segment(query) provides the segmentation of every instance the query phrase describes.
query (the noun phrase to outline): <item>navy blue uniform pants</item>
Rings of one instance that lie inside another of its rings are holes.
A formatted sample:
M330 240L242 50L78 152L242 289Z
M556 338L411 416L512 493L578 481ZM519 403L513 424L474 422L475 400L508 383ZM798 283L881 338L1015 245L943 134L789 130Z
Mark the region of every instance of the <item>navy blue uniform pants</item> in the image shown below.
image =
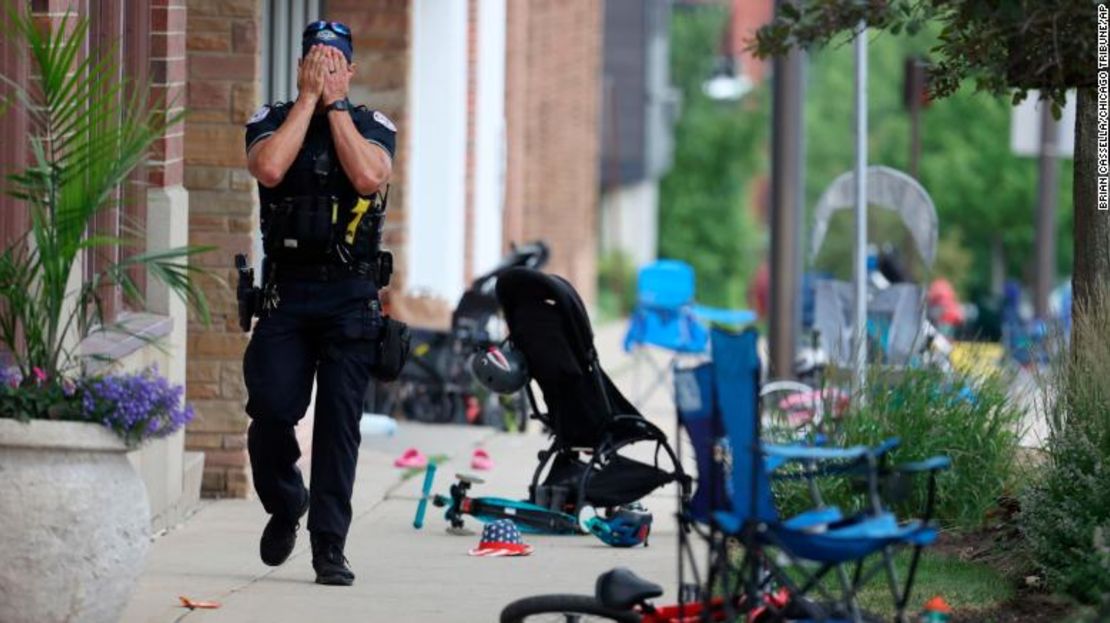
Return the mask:
M301 454L293 428L309 407L314 377L317 385L311 457L310 505L308 527L313 534L344 543L351 519L351 499L360 440L359 425L363 398L370 379L381 322L376 289L372 281L357 278L333 281L292 281L279 283L277 308L265 313L256 325L244 357L244 375L248 393L247 414L252 418L248 433L248 446L255 489L267 513L293 518L304 502L304 481L296 463Z

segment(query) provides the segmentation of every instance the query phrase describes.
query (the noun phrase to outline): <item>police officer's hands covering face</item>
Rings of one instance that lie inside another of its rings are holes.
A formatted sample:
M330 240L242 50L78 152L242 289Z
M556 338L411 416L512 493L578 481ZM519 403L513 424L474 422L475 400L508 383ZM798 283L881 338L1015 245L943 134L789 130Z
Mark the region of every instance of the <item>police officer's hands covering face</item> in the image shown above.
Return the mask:
M249 170L264 189L277 188L283 181L301 152L306 148L306 138L320 134L309 130L315 118L329 137L342 172L358 197L370 197L388 182L392 168L391 160L396 129L384 114L361 107L353 107L346 101L356 65L348 61L343 51L332 45L316 44L306 50L298 65L297 83L299 94L296 102L290 105L263 106L248 122L247 150ZM346 106L332 108L344 102Z
M298 68L297 84L300 95L316 100L322 96L325 82L325 78L328 74L328 56L326 51L332 49L328 46L320 45L314 45L306 57L301 59Z
M329 105L336 101L345 99L348 95L350 80L353 74L353 65L348 63L343 53L333 47L328 46L324 48L327 71L324 76L322 99L325 106Z

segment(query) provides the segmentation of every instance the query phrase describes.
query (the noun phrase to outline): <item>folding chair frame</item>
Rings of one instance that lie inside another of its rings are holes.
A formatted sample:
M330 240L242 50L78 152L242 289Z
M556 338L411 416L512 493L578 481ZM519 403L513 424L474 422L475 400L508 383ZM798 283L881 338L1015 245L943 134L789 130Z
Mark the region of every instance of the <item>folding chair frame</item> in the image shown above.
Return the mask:
M661 387L670 394L667 378L670 372L680 359L681 355L672 351L668 361L660 366L652 355L652 346L645 344L641 344L634 348L631 354L633 361L633 403L642 409L646 406L648 400ZM651 378L646 388L641 385L641 365L648 367ZM667 350L660 347L654 347L660 350Z
M803 559L792 554L765 524L749 522L736 534L731 534L714 525L710 542L712 554L708 582L713 587L715 575L726 587L733 568L729 542L733 541L744 548L744 556L736 572L736 580L726 595L725 604L735 602L729 597L742 596L748 604L771 592L773 582L787 589L791 599L781 608L768 601L763 604L772 621L786 621L787 611L803 609L816 621L841 621L844 613L855 623L864 621L857 599L858 592L878 574L885 572L898 623L909 623L906 612L924 545L915 544L904 582L899 582L893 556L907 544L885 546L876 552L883 558L866 568L865 563L871 555L859 558L853 563L821 563L816 572L806 571ZM880 480L893 474L929 472L926 506L921 521L922 525L928 525L932 518L936 499L936 472L945 467L927 461L888 468L886 452L890 447L880 448L879 456L869 455L867 465L851 464L822 468L817 467L811 462L805 472L790 476L805 479L810 483L811 494L818 509L824 507L815 478L826 476L850 476L865 466L868 479L868 494L872 512L883 512ZM785 555L796 572L803 576L800 584L792 575L767 552L768 547ZM823 600L843 609L840 613L828 613L805 597L816 589ZM836 573L841 587L840 598L834 597L821 583L831 571ZM853 567L850 579L845 566Z

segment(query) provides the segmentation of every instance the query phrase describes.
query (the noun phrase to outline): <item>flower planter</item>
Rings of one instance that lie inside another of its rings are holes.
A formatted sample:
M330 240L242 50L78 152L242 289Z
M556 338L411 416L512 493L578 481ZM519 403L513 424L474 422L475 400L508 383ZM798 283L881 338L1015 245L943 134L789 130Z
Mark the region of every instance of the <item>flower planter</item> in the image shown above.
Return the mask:
M118 437L103 426L88 423L35 420L28 423L0 418L0 621L7 623L49 623L57 621L117 622L131 595L149 545L150 517L144 485L125 455L128 449Z

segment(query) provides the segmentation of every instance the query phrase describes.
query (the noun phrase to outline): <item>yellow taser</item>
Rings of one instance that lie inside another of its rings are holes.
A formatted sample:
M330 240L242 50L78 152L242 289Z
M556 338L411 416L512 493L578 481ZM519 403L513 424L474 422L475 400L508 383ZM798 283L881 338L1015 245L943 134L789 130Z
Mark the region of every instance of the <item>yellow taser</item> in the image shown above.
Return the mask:
M370 200L365 198L360 198L352 210L353 217L347 227L345 238L346 244L354 244L357 228L361 220L370 207Z

